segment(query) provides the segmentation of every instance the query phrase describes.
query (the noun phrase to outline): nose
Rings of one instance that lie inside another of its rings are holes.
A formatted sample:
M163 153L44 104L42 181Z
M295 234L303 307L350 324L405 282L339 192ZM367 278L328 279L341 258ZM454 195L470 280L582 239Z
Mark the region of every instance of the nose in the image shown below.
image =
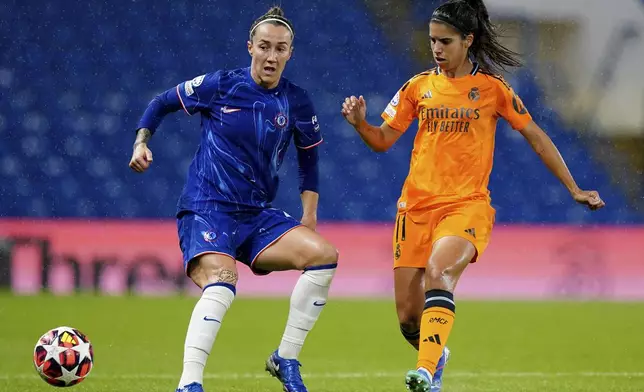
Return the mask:
M271 50L270 49L269 55L267 59L270 62L276 62L277 60L277 53L275 49Z

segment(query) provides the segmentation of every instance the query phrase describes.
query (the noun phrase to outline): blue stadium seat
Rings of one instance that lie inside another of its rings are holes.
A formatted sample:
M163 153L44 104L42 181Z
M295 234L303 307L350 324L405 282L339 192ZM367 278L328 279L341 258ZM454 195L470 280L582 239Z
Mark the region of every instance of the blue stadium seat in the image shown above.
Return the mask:
M187 169L199 141L199 119L178 113L167 118L151 142L155 160L151 170L143 175L133 173L128 167L137 119L154 95L185 80L215 69L246 66L250 61L245 47L250 23L266 9L250 9L245 2L227 0L214 3L203 0L170 2L163 6L150 0L100 3L53 0L47 3L27 2L13 9L8 3L0 5L0 45L3 49L0 75L0 182L13 185L1 188L0 216L112 217L117 218L172 217ZM321 148L321 220L389 221L393 218L400 189L407 173L414 132L410 130L388 153L372 154L340 115L340 105L345 96L358 93L367 97L369 121L380 123L379 114L396 90L417 71L410 59L393 52L361 1L326 2L322 5L299 0L281 0L281 4L294 23L296 34L294 54L285 75L308 90L315 103L326 141ZM599 223L642 222L601 166L592 161L583 144L542 101L542 93L528 69L512 78L512 83L532 113L554 139L582 186L598 188L610 207L592 216L574 203L525 142L502 121L497 133L496 163L490 183L498 222ZM275 204L296 214L299 209L295 152L291 146L281 172L283 181ZM425 8L414 14L426 19Z

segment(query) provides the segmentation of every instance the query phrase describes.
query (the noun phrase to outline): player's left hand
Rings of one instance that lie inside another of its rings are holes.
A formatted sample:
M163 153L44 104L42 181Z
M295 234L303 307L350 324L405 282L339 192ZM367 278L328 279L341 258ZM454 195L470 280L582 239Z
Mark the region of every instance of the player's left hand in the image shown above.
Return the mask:
M317 220L318 219L314 216L310 215L304 215L301 220L301 223L305 226L314 231L316 230Z
M600 197L598 191L588 191L580 190L573 193L572 195L575 201L581 204L585 205L591 210L597 210L605 206L604 201Z

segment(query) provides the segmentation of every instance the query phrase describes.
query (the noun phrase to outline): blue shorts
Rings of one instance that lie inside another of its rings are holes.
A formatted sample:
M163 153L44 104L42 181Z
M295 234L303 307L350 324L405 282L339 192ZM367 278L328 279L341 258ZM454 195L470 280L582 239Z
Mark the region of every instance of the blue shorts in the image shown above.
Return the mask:
M178 214L177 220L180 248L183 254L184 271L187 271L188 262L201 254L212 253L227 255L249 266L256 275L265 275L271 272L253 268L253 264L260 253L271 245L288 232L302 224L300 222L281 210L269 208L250 212L227 212L213 211L205 212L183 211Z

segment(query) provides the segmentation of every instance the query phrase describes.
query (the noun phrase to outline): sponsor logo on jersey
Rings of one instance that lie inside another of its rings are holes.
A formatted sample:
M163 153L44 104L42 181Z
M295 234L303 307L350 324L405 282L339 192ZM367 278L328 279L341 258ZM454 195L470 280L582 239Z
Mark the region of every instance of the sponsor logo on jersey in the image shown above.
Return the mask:
M444 133L469 133L471 125L471 121L480 119L480 109L476 109L464 107L456 108L441 105L438 107L427 107L421 108L418 117L420 121L425 121L427 125L427 132L433 133L437 132Z

